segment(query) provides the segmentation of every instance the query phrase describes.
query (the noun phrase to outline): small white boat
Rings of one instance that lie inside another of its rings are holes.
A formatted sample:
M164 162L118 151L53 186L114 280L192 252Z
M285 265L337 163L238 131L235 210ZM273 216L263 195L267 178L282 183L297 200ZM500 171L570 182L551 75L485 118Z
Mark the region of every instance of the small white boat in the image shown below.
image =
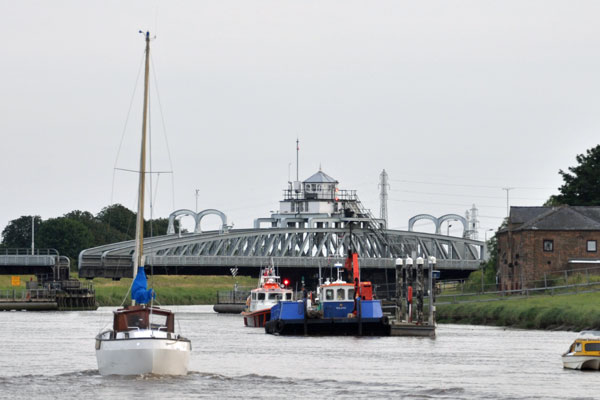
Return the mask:
M186 375L188 367L192 342L174 332L174 314L168 310L142 305L128 307L115 311L113 329L102 332L96 338L96 353L99 371L101 375L136 375L147 374L170 375Z
M147 124L150 35L146 31L145 36L146 47L145 58L144 119L142 125L142 134L138 191L138 200L136 230L136 245L133 257L133 280L131 290L132 305L118 310L114 312L113 328L99 333L96 337L96 356L100 375L135 375L148 374L171 375L187 375L191 349L191 341L175 333L174 315L171 311L152 306L154 295L153 289L147 289L147 280L144 271L143 242L145 178L146 170L146 128Z
M600 370L600 331L582 331L572 344L567 352L562 355L563 367L569 369L584 370L582 369Z

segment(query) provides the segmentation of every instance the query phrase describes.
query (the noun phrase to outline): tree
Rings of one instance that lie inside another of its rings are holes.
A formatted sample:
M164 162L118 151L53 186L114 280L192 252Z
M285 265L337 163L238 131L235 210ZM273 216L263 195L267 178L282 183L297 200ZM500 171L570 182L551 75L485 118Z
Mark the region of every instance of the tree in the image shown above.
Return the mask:
M7 248L30 248L32 239L32 229L31 224L32 220L32 216L22 216L17 219L10 221L9 223L2 232L2 245ZM35 216L34 219L35 236L38 237L38 233L42 220L40 216Z
M97 216L98 220L111 227L125 234L128 239L133 239L135 234L136 215L137 214L120 204L113 204L102 209Z
M80 251L87 248L93 247L94 243L94 238L89 229L84 224L79 221L65 217L61 217L46 220L42 223L39 231L40 235L40 247L56 249L60 254L75 259L78 257Z
M580 154L576 156L577 165L573 167L569 167L567 173L560 169L558 173L562 176L564 183L559 189L559 194L551 197L545 204L549 206L553 206L565 204L575 206L600 206L600 192L598 189L600 186L600 145L596 146L587 150L585 154Z

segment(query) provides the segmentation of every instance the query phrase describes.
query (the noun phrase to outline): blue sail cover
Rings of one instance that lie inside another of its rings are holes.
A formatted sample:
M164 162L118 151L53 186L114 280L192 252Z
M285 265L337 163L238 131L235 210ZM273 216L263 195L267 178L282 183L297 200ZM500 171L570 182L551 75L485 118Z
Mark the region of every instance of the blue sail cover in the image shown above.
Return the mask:
M131 296L132 300L135 300L137 304L145 304L150 303L151 299L155 297L155 294L152 289L147 289L147 280L145 272L143 266L138 268L137 276L135 278L132 284L131 291Z

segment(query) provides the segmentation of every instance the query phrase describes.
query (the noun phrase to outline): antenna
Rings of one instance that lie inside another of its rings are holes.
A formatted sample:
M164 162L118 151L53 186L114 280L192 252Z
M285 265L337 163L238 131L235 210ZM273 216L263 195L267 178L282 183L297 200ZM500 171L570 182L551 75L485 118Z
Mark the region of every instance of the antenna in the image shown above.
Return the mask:
M296 164L297 169L296 167L297 172L296 181L299 181L299 140L298 137L296 142L297 146L297 151Z

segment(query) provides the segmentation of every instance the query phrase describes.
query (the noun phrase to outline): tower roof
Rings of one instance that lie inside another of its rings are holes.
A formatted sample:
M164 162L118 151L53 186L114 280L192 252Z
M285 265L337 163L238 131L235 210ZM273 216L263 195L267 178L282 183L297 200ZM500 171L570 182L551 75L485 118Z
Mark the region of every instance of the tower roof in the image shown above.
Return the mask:
M304 181L302 182L305 183L339 183L338 181L326 174L320 170L319 171L308 178Z

